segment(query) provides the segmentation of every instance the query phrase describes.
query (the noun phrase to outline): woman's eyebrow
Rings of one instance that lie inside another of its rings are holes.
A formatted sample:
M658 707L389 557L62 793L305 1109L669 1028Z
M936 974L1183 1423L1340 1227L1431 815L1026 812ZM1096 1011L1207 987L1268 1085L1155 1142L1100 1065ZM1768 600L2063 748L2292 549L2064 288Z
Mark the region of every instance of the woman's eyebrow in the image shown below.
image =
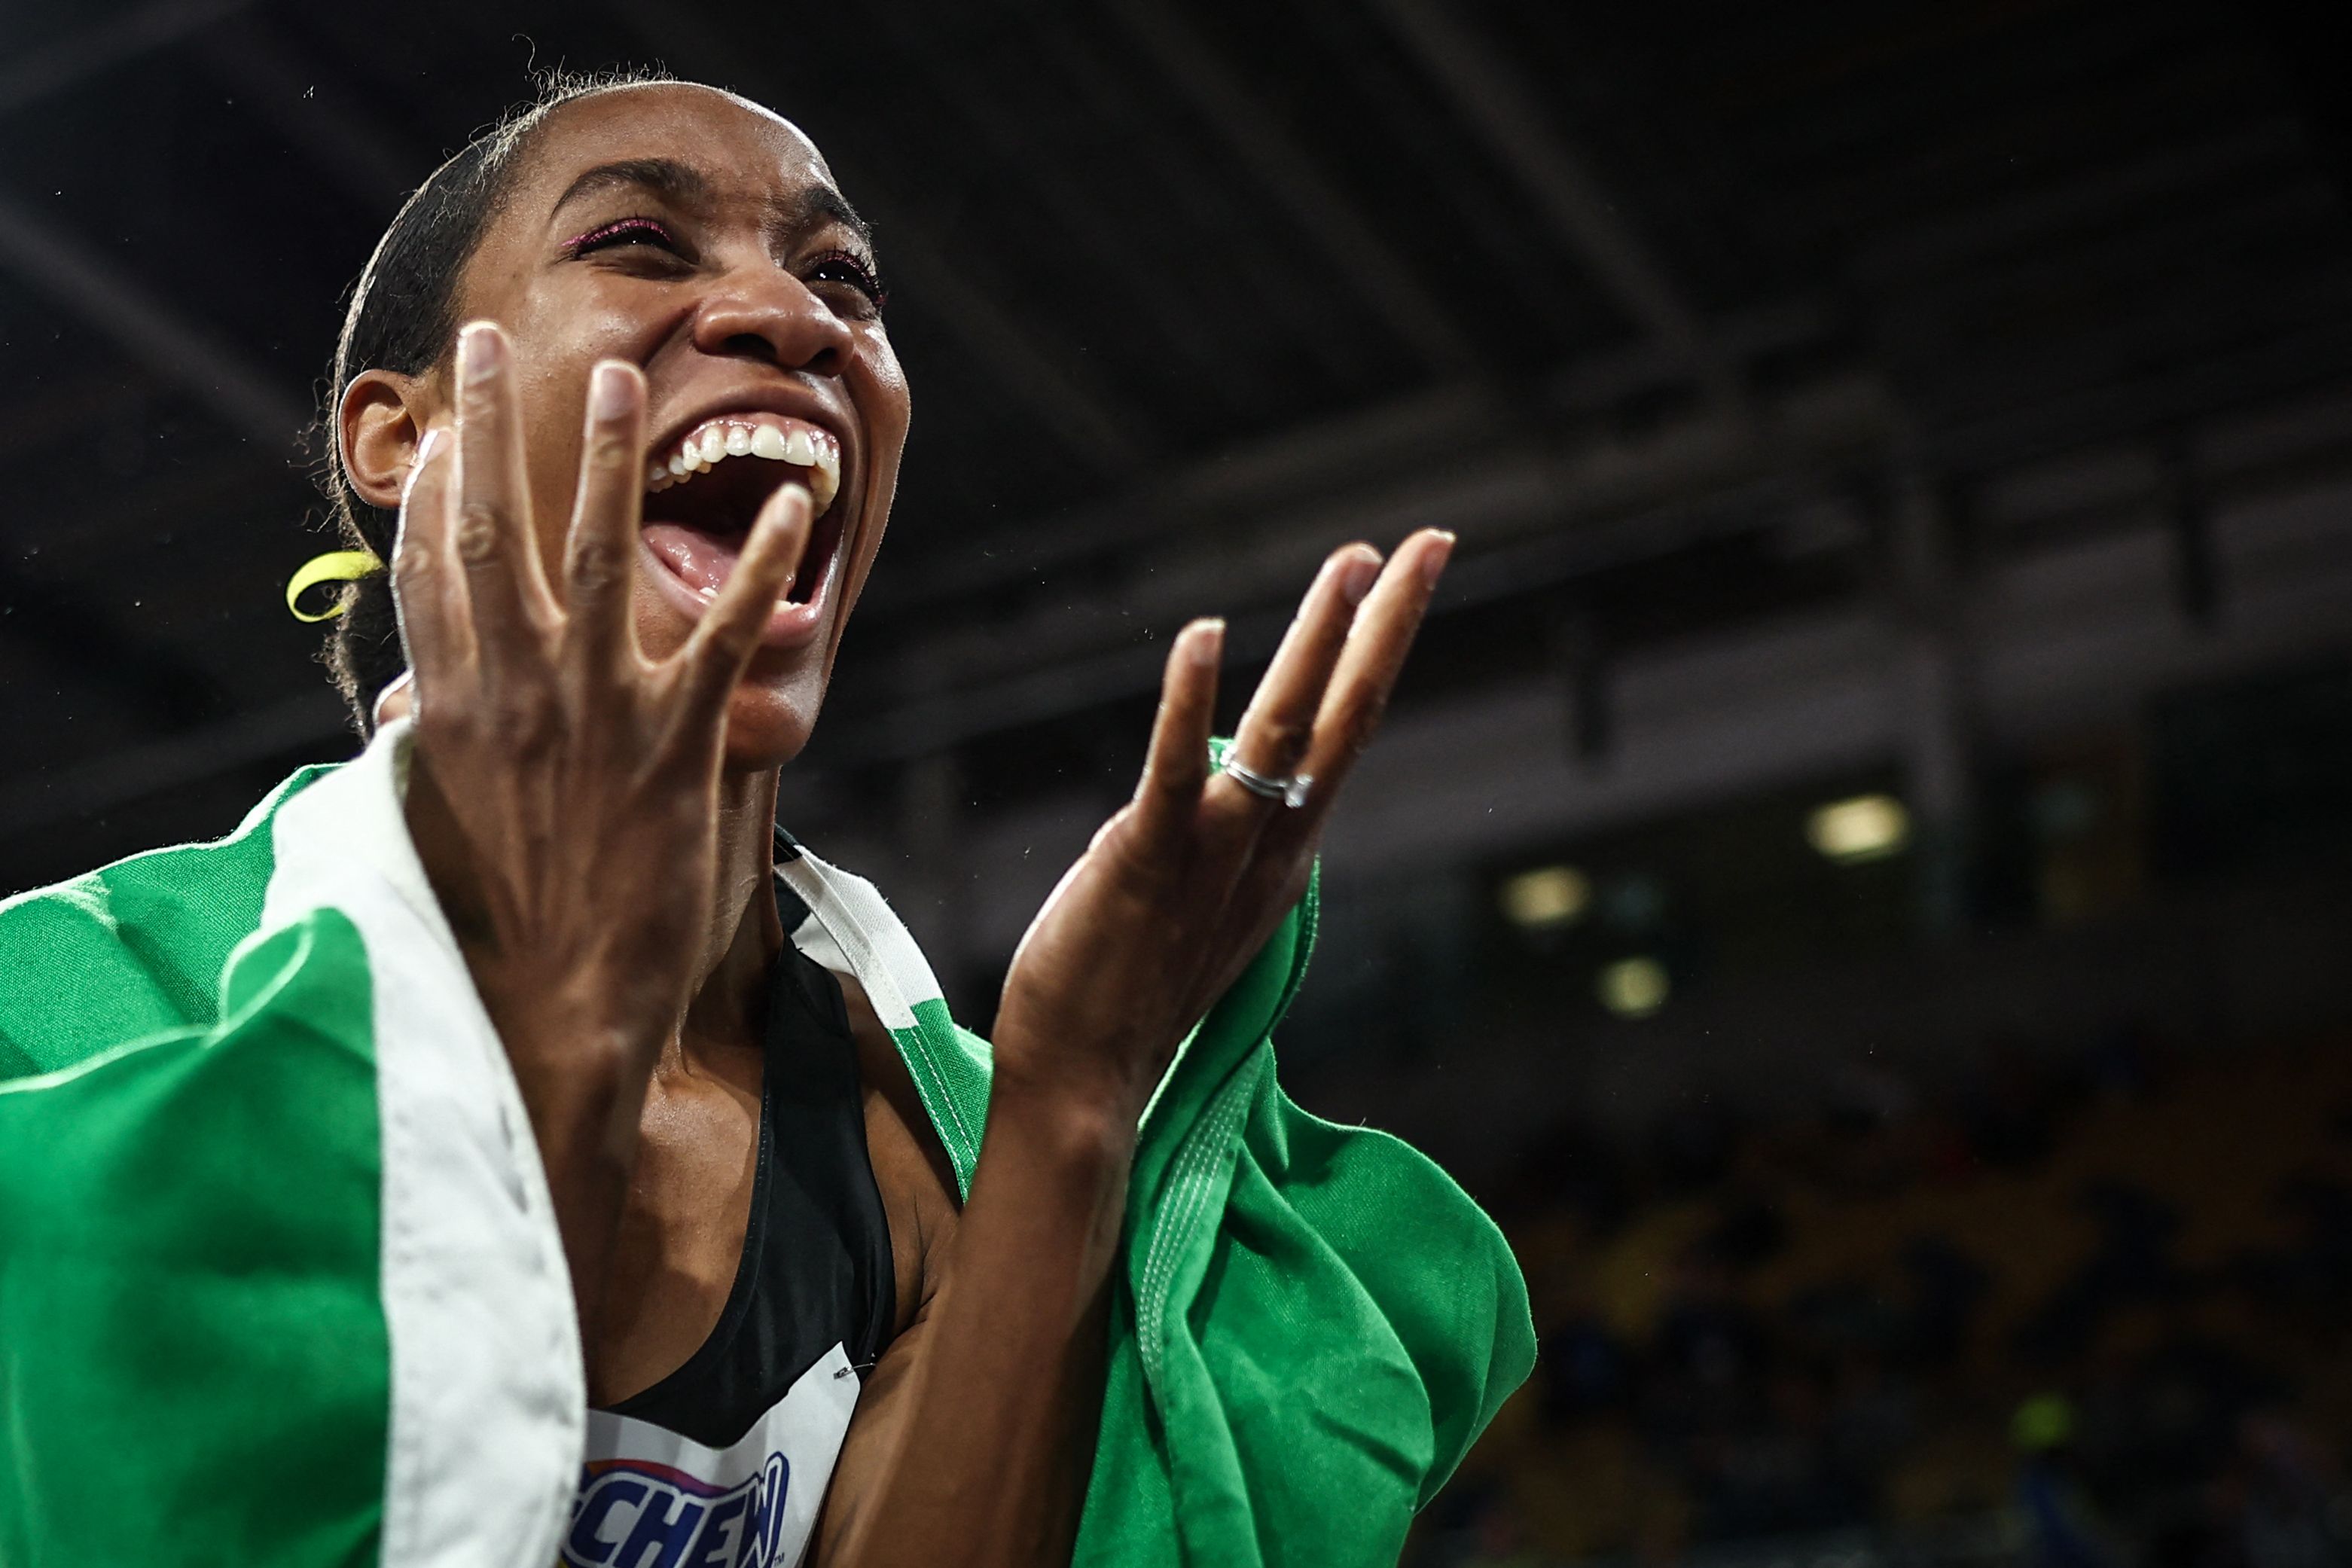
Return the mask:
M660 158L624 159L589 168L574 179L551 206L551 216L584 195L623 185L643 187L679 205L697 205L708 200L711 183L699 170L674 160Z
M619 160L592 167L574 178L551 206L551 216L578 198L618 186L640 186L680 205L708 204L713 184L701 171L673 159L648 157ZM873 245L872 227L845 197L829 185L818 184L806 186L794 200L782 205L777 216L780 227L798 233L827 221L836 221L848 228L870 250Z
M783 205L778 215L781 227L791 232L803 232L828 221L837 222L849 229L869 252L873 247L873 229L845 196L829 185L818 184L806 186L793 201Z

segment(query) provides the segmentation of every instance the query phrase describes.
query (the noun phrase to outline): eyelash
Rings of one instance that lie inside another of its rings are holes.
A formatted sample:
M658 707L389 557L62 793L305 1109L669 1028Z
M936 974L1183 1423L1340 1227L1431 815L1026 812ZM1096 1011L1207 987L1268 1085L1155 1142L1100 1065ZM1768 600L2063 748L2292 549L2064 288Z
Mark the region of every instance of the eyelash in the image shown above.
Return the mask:
M666 226L649 217L629 216L598 226L567 242L563 249L575 258L623 240L636 243L631 237L642 237L674 250L678 248L677 240Z
M629 216L601 226L565 243L564 251L574 259L622 244L655 243L676 252L681 248L667 226L650 217ZM810 277L819 279L826 268L845 268L851 276L840 280L857 289L877 313L885 308L889 293L869 263L852 252L837 249L820 254L810 265Z
M845 281L866 297L872 310L878 313L886 307L889 292L870 264L854 253L845 250L836 249L819 255L810 265L810 277L816 278L827 268L845 268L851 275Z

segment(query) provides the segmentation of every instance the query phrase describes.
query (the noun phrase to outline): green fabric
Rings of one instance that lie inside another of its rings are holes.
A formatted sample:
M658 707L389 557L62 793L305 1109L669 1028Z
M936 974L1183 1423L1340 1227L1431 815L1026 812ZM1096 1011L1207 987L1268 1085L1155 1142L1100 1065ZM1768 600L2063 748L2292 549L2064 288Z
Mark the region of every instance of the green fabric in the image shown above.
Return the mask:
M1303 1568L1395 1562L1410 1523L1533 1364L1534 1339L1524 1282L1496 1227L1433 1163L1386 1133L1330 1124L1298 1109L1277 1087L1270 1034L1302 981L1313 939L1318 895L1309 896L1194 1035L1146 1123L1131 1184L1127 1268L1118 1293L1103 1426L1076 1559L1085 1565L1260 1564Z
M0 1564L200 1563L307 1565L373 1561L384 1479L388 1352L378 1300L377 1142L367 959L349 921L325 910L236 951L221 976L219 1024L147 1036L47 1077L18 1078L0 1090ZM87 969L47 971L97 1012L148 1017L170 1005L180 963L147 963L123 1002L109 1004ZM33 962L25 933L73 932L72 921L13 914L0 924L0 969ZM65 1007L58 1038L17 1039L20 1052L88 1044ZM131 926L125 946L170 948L172 931ZM104 947L83 939L68 949L76 964L104 963ZM124 884L158 893L152 859ZM213 942L220 922L191 918L194 941ZM21 986L5 1017L19 1031L28 1017ZM252 859L230 847L216 863L248 870ZM204 914L227 906L198 898L182 906Z
M270 821L280 805L330 770L306 767L282 782L224 839L139 854L62 884L0 901L0 1081L65 1067L130 1040L167 1029L210 1026L219 1016L221 978L232 950L256 930L273 863Z
M943 999L933 997L914 1005L917 1030L893 1032L927 1114L948 1153L961 1197L968 1197L984 1130L992 1083L990 1047L984 1039L953 1022Z
M326 769L289 778L228 840L146 855L0 907L0 1563L132 1558L316 1563L372 1560L384 1472L387 1342L376 1277L378 1162L365 956L354 928L331 910L253 942L270 874L272 814ZM1390 1137L1307 1116L1276 1086L1271 1034L1304 976L1318 910L1314 889L1186 1044L1142 1130L1131 1184L1126 1267L1117 1282L1105 1412L1076 1558L1082 1564L1337 1567L1394 1561L1409 1522L1532 1364L1533 1337L1520 1275L1492 1223L1429 1161ZM893 1035L964 1191L982 1148L990 1082L987 1043L956 1025L893 916L859 883L829 906L870 994L883 982L905 1003ZM193 1521L225 1545L175 1549Z
M1126 1268L1116 1289L1103 1423L1076 1562L1105 1568L1214 1564L1328 1568L1396 1561L1413 1512L1430 1499L1533 1363L1534 1339L1523 1279L1494 1224L1431 1162L1390 1135L1322 1121L1294 1105L1276 1085L1271 1035L1305 977L1320 898L1313 883L1304 901L1186 1043L1142 1130L1130 1185ZM968 1190L986 1097L988 1047L926 1001L897 1037L962 1185Z

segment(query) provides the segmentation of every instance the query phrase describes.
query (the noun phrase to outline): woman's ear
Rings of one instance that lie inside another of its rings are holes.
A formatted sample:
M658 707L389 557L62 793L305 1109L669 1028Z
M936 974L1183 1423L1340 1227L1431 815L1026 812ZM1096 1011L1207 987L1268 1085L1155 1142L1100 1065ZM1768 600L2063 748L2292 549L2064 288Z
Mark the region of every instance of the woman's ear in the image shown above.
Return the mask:
M399 509L407 475L426 426L424 378L370 368L355 377L345 391L338 408L338 437L343 468L357 496L370 505L395 512Z

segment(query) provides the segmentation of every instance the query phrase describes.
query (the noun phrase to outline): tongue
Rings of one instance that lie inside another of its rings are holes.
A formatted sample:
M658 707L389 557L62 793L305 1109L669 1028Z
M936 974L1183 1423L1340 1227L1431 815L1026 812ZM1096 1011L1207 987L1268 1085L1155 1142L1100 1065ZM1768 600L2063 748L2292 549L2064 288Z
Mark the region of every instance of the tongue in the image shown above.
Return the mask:
M673 522L651 522L641 532L646 542L688 586L707 596L717 594L728 581L740 558L740 538L724 539Z

